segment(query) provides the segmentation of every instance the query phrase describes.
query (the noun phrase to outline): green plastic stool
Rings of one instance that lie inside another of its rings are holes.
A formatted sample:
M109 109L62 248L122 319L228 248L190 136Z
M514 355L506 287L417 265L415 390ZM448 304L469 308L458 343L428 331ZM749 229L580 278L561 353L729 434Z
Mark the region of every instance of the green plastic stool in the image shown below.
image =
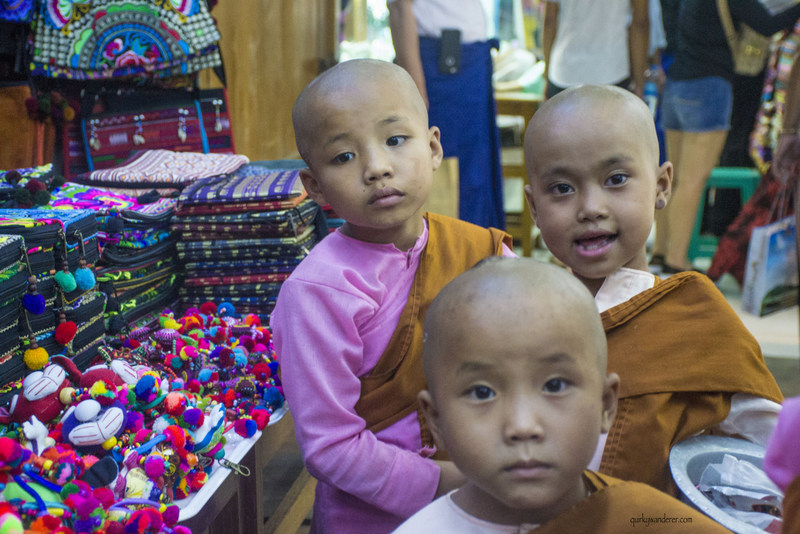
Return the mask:
M706 195L709 189L739 189L742 207L753 194L761 178L760 172L756 168L742 167L716 167L712 171L705 187L697 213L688 252L689 260L693 261L697 258L712 258L718 245L718 238L712 234L700 234L704 212Z

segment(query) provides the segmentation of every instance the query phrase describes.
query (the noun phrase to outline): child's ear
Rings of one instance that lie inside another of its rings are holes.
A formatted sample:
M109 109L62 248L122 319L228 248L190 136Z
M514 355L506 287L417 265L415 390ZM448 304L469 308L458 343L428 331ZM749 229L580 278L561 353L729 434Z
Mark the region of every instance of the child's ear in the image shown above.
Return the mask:
M533 222L538 225L535 206L533 198L533 193L532 186L528 183L524 185L524 192L527 203Z
M441 164L443 157L443 149L441 143L441 133L438 127L433 126L429 128L429 144L431 149L433 170L437 170Z
M309 168L299 170L299 174L300 178L309 196L320 205L323 206L328 204L319 186L319 184L313 173Z
M671 196L672 185L674 168L671 162L665 161L658 169L657 173L656 206L655 204L656 209L662 209L666 207Z
M604 380L602 402L603 407L602 416L602 422L601 431L606 434L610 429L617 411L619 388L620 379L616 373L609 373Z
M439 427L439 415L432 398L431 394L429 390L421 390L418 395L418 401L423 414L427 423L429 429L438 447L445 450L446 448Z

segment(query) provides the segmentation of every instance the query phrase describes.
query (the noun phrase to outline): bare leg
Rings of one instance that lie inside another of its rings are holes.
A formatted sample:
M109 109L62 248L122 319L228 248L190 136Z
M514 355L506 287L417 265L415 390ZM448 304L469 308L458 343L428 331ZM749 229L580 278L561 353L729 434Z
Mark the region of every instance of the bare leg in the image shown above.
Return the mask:
M718 162L727 137L726 129L707 132L680 132L680 157L678 161L673 161L675 168L675 175L679 178L680 184L672 198L668 217L669 247L665 262L673 267L687 269L692 267L688 257L688 250L699 204L708 177Z

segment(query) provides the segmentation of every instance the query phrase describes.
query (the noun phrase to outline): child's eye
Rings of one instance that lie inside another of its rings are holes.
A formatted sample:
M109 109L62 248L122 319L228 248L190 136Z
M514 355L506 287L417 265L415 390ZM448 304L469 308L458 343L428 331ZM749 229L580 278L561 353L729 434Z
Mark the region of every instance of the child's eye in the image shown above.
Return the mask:
M566 195L575 191L570 185L563 183L559 183L553 185L549 188L550 192L556 195Z
M407 138L408 137L404 136L397 135L390 137L387 141L387 145L390 146L398 146L402 144Z
M492 398L496 395L492 388L484 385L478 385L470 388L467 392L468 396L472 399L477 400L487 400Z
M618 173L611 176L607 179L607 184L611 186L619 186L623 185L628 181L629 177L624 174Z
M559 378L555 378L550 380L545 383L543 388L545 392L550 393L558 393L562 392L566 388L568 384L564 379Z
M334 157L333 162L341 164L349 161L354 158L354 154L349 152L347 152L338 155Z

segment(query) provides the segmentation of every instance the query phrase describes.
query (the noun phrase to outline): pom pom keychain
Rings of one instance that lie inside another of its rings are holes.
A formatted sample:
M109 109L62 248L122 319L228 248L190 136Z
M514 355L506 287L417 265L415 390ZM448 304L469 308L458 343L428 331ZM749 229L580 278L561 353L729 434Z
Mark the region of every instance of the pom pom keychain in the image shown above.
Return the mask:
M63 229L60 229L60 236L63 246L62 265L62 270L58 272L54 275L55 280L58 285L65 293L69 293L77 288L77 283L74 276L70 271L68 261L68 252L66 236Z
M85 258L85 250L83 237L80 232L76 232L79 239L79 244L81 252L79 263L79 267L74 274L77 286L82 291L87 291L93 288L96 284L96 279L94 274L91 269L88 268L88 264Z
M24 257L28 274L28 285L25 295L23 295L22 300L23 307L30 313L36 315L40 315L46 310L46 303L44 297L38 293L37 286L37 278L32 271L28 254L26 249L22 245L21 250Z
M48 362L49 356L46 350L38 345L31 334L29 341L29 347L24 351L23 360L29 369L34 370L42 369Z

